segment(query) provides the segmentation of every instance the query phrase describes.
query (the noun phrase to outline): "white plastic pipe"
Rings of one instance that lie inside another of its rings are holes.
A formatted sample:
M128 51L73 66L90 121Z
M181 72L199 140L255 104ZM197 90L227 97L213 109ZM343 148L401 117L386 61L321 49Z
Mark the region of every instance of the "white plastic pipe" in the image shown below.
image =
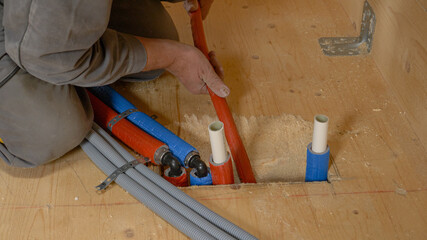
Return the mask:
M225 142L224 131L224 124L220 121L214 121L208 126L211 145L213 161L217 164L221 164L227 161L227 154Z
M327 116L323 115L316 115L314 118L313 141L312 139L312 151L316 153L323 153L327 148L327 140L328 126L328 122L329 120Z

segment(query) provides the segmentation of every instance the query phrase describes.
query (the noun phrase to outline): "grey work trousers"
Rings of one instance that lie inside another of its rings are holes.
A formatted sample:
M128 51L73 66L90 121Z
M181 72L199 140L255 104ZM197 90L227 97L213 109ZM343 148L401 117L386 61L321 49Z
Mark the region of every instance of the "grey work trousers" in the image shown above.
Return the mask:
M68 85L53 85L32 76L23 70L19 70L9 81L0 88L0 137L5 143L0 145L0 157L9 165L19 167L34 167L55 160L80 144L92 126L93 114L89 99L84 88ZM151 38L160 38L178 40L178 35L172 20L159 0L129 0L123 1L115 0L112 7L109 27L120 32ZM164 70L156 70L128 76L124 79L137 81L154 79L161 75Z

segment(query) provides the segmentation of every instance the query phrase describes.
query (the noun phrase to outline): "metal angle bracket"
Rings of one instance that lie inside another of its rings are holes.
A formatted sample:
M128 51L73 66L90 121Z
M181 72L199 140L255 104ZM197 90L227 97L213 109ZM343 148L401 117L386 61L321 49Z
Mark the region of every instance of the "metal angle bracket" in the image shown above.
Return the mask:
M128 162L122 166L118 168L105 179L102 183L95 187L98 190L105 190L110 184L111 183L116 180L119 175L125 173L128 169L132 168L141 163L145 164L146 163L150 161L148 158L142 158L140 159L136 159L130 162Z
M376 21L375 14L368 1L365 1L363 10L360 37L323 37L318 40L324 54L328 56L348 56L361 55L370 53L372 46L373 40L373 36L375 28Z

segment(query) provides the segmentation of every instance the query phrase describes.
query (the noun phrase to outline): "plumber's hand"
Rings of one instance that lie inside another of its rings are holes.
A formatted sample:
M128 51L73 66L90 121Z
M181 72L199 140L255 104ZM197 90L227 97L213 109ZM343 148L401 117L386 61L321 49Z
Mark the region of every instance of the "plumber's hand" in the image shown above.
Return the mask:
M184 3L184 7L189 13L197 10L198 6L198 3L200 3L200 6L202 15L202 19L204 20L208 14L210 8L213 2L213 0L186 0Z
M217 95L221 97L225 97L229 95L230 90L222 81L224 74L221 66L217 60L214 52L209 53L214 69L204 55L196 48L188 45L184 45L180 56L175 60L173 64L166 68L170 72L176 76L181 82L191 93L198 94L202 93L203 94L208 93L207 86Z
M163 68L165 69L177 77L184 86L193 94L204 94L208 93L207 86L217 95L221 97L226 97L230 92L229 88L224 83L221 79L224 75L223 69L216 58L214 51L209 53L209 54L213 67L204 55L196 48L192 46L169 40L157 39L153 39L137 37L145 47L147 54L147 63L144 69L146 71Z

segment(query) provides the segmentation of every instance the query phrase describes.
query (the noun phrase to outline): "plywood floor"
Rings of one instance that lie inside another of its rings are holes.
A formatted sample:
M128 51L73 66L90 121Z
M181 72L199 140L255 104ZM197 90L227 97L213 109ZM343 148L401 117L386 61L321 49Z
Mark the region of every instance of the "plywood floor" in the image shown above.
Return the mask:
M316 40L323 36L354 36L359 35L339 1L281 0L258 1L228 0L216 2L205 25L206 32L210 48L216 51L225 68L227 84L231 87L232 93L228 100L233 113L242 116L278 116L286 113L298 115L309 122L317 112L330 116L329 142L336 169L330 183L279 183L187 188L183 190L220 214L262 239L427 239L427 165L425 136L418 136L426 129L416 130L408 119L408 114L380 72L371 56L345 58L341 57L332 58L323 56ZM159 218L115 184L104 194L95 193L94 186L106 177L77 147L58 161L35 169L17 169L0 162L0 239L187 239L183 235ZM163 124L183 121L184 116L194 114L199 117L206 115L215 116L208 96L195 96L190 94L169 74L154 82L135 84L119 84L115 86L140 108L157 115ZM187 16L180 5L167 4L179 30L182 41L191 43L190 29ZM178 126L173 132L180 133Z

